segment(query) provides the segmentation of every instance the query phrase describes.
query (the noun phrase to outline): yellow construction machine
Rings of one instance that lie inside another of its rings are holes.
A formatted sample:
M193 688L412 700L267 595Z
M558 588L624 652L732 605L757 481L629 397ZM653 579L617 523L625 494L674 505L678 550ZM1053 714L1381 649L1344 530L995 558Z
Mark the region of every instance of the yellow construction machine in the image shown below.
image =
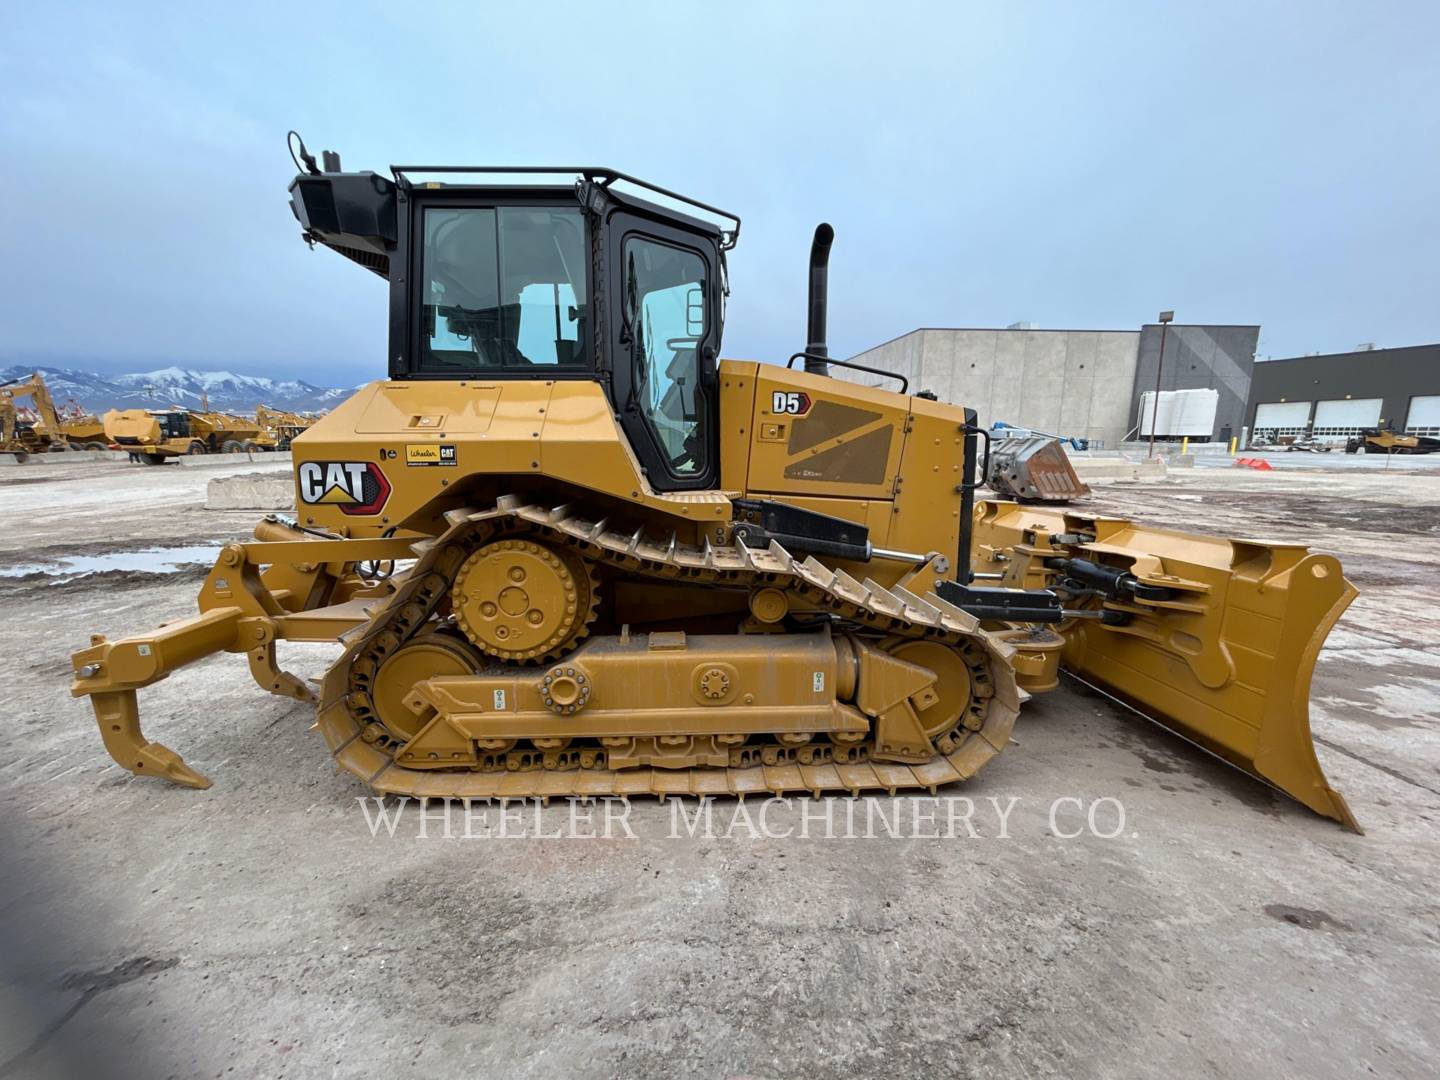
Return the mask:
M105 449L103 427L95 417L85 414L77 407L64 416L56 407L41 372L35 371L29 378L0 385L0 451L22 456L30 454L71 449ZM23 418L15 403L17 399L30 397L33 407L33 416Z
M289 450L293 439L311 426L315 420L296 413L273 409L262 404L256 408L255 421L261 432L259 438L262 449L285 451Z
M111 449L128 451L131 459L146 464L159 464L172 457L212 453L237 453L260 448L257 441L261 429L253 420L213 411L195 411L172 408L164 410L131 409L108 411L103 418L104 431Z
M1362 451L1368 454L1424 454L1440 452L1440 438L1395 431L1390 425L1383 425L1365 429L1346 441L1345 452L1352 454Z
M49 450L48 440L43 440L35 430L36 425L32 416L23 413L16 405L12 386L0 387L0 452L11 454L23 461L29 454Z
M99 417L85 410L72 400L66 407L56 410L61 433L71 449L102 451L108 449L103 422Z
M830 226L819 226L810 258L809 343L785 365L718 359L727 291L726 256L741 232L734 215L608 169L393 167L391 176L343 171L329 151L322 170L300 146L304 169L289 189L303 235L385 278L390 292L389 377L370 383L293 441L297 521L266 519L252 541L225 545L201 590L198 614L119 642L99 637L73 657L74 695L90 697L105 745L123 768L203 789L210 781L141 731L136 691L213 652L243 654L262 689L317 704L317 727L337 765L380 794L456 798L930 791L971 776L1006 746L1023 700L1055 688L1063 669L1331 819L1357 826L1317 763L1308 725L1308 684L1324 637L1355 594L1335 558L1291 544L1185 535L1099 514L974 499L989 441L971 410L912 394L902 377L894 393L832 378L824 334ZM315 691L277 665L278 641L338 641L339 654Z

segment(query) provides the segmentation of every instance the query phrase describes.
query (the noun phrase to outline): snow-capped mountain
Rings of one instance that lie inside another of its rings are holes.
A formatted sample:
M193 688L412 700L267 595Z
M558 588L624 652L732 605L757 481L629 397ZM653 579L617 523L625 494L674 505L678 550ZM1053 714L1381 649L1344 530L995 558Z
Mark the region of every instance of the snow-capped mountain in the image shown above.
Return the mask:
M40 370L56 403L62 406L73 400L89 411L99 413L112 408L164 408L174 405L186 408L199 408L206 393L211 409L250 414L260 403L276 409L301 412L329 410L352 393L353 389L320 387L300 380L280 380L225 372L198 371L172 367L149 372L104 376L76 369L18 366L0 369L0 382L28 377L32 371Z

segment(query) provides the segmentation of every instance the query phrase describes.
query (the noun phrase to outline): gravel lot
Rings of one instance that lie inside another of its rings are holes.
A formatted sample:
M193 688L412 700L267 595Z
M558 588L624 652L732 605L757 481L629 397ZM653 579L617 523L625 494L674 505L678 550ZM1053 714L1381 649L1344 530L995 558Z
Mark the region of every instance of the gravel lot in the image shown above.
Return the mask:
M99 630L116 637L191 612L202 570L112 570L86 577L0 576L0 646L12 736L0 768L0 1076L356 1076L363 1075L791 1077L985 1075L1431 1076L1440 1057L1437 815L1440 811L1440 474L1426 468L1387 472L1291 455L1271 473L1196 467L1160 483L1095 485L1094 508L1217 533L1299 539L1339 554L1362 594L1329 640L1313 688L1313 724L1324 769L1368 831L1355 837L1074 684L1027 706L1010 750L950 796L974 800L973 836L894 838L871 816L873 838L757 837L717 804L711 835L672 834L671 808L638 802L609 838L542 838L525 815L472 823L472 837L406 811L393 832L372 835L353 779L335 774L306 707L258 692L240 659L218 656L141 693L146 729L216 781L206 793L130 777L105 755L86 704L68 696L69 654ZM89 463L0 469L0 572L70 558L209 544L246 535L258 513L204 511L205 483L224 471ZM864 833L867 814L947 822L957 803L883 799L852 808ZM333 650L282 646L282 661L300 675L319 676ZM802 825L799 807L770 809L771 834ZM540 818L544 833L570 828L555 806Z

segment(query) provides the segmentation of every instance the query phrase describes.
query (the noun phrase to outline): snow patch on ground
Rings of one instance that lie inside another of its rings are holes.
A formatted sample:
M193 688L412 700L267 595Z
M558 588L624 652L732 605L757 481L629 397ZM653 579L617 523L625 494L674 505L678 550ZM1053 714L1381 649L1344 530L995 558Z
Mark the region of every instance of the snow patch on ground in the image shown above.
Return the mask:
M121 571L163 574L174 573L187 566L209 564L215 560L219 543L213 544L176 547L153 547L142 550L95 555L67 556L56 561L0 566L0 578L16 578L43 575L61 581L109 571Z

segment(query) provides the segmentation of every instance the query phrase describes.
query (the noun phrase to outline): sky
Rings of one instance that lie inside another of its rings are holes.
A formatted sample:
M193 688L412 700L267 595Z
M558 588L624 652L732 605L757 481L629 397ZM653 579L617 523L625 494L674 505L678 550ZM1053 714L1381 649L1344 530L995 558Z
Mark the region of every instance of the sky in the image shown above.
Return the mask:
M739 213L745 225L730 264L732 290L722 355L781 362L804 344L806 264L814 224L833 223L829 336L833 355L848 356L921 326L996 327L1025 319L1045 328L1134 328L1173 308L1177 322L1261 324L1261 357L1440 341L1440 85L1436 65L1440 5L1432 3L952 3L366 4L298 4L8 4L0 14L0 141L4 198L0 200L0 365L35 362L113 372L177 365L349 385L384 375L386 284L331 252L305 248L288 205L287 129L299 129L312 151L338 149L348 170L412 163L605 164Z

